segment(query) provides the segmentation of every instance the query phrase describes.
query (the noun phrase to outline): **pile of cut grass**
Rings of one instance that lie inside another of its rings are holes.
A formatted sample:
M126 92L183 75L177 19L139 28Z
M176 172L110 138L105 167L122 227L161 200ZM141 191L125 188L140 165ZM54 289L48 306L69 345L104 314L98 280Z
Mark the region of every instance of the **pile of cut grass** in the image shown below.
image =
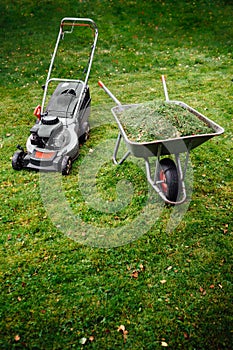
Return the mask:
M126 108L120 113L118 117L128 137L131 141L142 142L150 142L156 140L161 140L181 137L191 135L212 133L214 131L209 126L192 113L182 106L161 101L153 101Z

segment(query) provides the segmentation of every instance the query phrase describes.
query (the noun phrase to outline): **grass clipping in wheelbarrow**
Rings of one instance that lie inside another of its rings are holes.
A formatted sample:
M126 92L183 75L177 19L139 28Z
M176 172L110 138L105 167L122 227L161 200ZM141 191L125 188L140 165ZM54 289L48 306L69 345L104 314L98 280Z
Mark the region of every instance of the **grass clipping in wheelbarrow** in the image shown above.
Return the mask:
M131 141L142 142L150 142L156 140L163 140L172 138L176 138L189 135L204 134L213 132L213 130L195 115L186 109L179 105L163 102L149 102L135 106L126 109L118 115L118 118L125 131L127 136Z

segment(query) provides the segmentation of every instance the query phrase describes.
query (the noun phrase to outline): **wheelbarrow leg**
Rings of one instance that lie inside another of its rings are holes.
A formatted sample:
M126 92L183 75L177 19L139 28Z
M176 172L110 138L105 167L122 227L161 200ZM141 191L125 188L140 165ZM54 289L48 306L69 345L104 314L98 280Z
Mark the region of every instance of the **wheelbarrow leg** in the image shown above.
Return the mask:
M179 187L180 187L179 191L182 195L183 201L186 200L186 189L184 180L187 166L186 162L188 161L188 156L187 156L186 155L186 160L185 165L183 171L182 168L180 159L180 155L179 154L175 154L176 161L176 165L178 174L179 182ZM188 152L187 154L188 155ZM182 200L181 201L182 203Z
M192 142L190 142L190 143L187 150L186 155L185 163L183 168L183 172L182 170L179 154L175 154L176 160L178 171L180 175L180 180L182 180L183 181L185 177L187 169L189 158L191 148L192 144Z
M161 153L161 148L162 148L161 144L159 144L158 149L156 161L155 165L154 178L154 184L155 184L157 180L157 176L158 172L160 159Z
M113 156L113 160L114 164L119 165L123 163L128 157L130 155L130 151L127 151L122 158L118 161L117 159L117 155L119 148L122 137L121 133L119 131L118 135L114 151Z

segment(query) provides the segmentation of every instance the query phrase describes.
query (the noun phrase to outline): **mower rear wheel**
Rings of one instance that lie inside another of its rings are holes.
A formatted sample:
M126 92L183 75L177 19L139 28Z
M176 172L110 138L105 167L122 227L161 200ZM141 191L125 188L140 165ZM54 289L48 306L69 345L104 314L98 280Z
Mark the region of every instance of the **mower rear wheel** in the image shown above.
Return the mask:
M61 167L61 171L62 175L66 175L65 176L69 175L72 167L72 161L71 157L67 156L65 156L62 161Z
M15 152L12 158L12 167L14 170L18 170L18 171L22 169L23 167L23 159L25 154L24 153L22 150L19 150Z
M88 123L87 126L86 130L84 134L80 136L79 141L79 142L82 146L88 139L90 134L90 127Z
M158 180L160 181L159 186L161 190L165 196L168 200L174 202L177 200L179 188L179 181L178 174L175 162L169 158L163 158L159 163L159 167Z

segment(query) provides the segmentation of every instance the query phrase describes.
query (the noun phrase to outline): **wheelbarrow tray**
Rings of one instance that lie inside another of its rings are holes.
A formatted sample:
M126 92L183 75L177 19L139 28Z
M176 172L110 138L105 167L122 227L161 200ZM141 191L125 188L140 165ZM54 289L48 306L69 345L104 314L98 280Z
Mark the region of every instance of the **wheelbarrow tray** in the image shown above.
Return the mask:
M156 156L160 151L160 155L179 154L195 148L213 137L221 134L225 131L223 128L196 110L185 103L180 101L175 101L169 100L168 104L169 103L179 105L187 110L198 118L210 128L214 131L210 133L189 135L161 140L157 140L146 142L140 142L132 141L127 134L121 122L120 121L119 116L124 110L140 106L140 104L136 104L120 105L114 106L111 110L114 117L117 123L120 133L124 140L129 152L136 157L146 158Z

